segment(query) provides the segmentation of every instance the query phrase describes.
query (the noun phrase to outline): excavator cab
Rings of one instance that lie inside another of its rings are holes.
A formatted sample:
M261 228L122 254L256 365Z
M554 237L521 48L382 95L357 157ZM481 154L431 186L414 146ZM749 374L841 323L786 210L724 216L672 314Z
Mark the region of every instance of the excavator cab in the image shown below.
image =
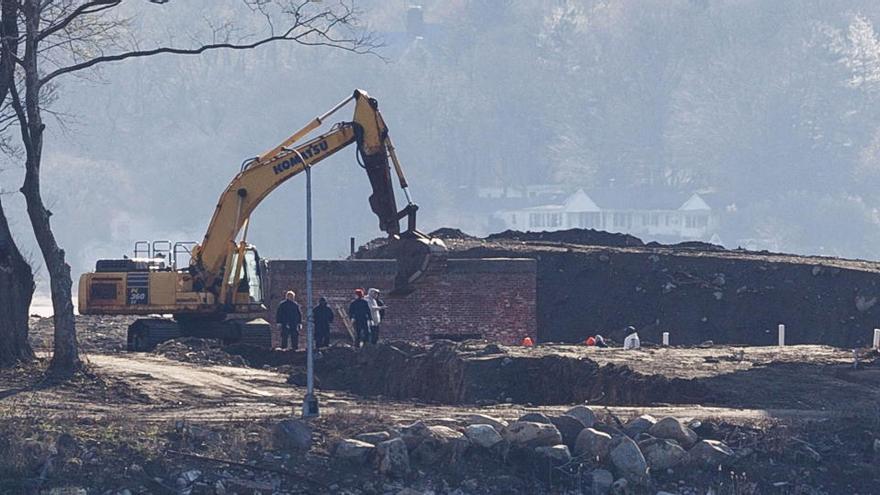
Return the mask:
M259 304L263 302L263 285L261 265L259 256L255 247L249 245L244 252L241 274L237 283L237 289L234 297L235 303L252 304ZM234 251L232 255L232 266L238 265L238 252ZM229 274L228 281L229 284L235 284L234 272Z

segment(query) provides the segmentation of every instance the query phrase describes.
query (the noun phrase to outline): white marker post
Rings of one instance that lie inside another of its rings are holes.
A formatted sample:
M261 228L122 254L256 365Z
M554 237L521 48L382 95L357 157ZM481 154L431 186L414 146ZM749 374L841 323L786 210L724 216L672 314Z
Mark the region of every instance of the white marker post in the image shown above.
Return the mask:
M662 345L665 346L669 346L669 332L663 332L662 335Z
M871 346L875 349L880 349L880 329L874 329L873 340L873 346Z
M784 347L785 345L785 325L783 324L779 324L778 327L778 346L780 347Z

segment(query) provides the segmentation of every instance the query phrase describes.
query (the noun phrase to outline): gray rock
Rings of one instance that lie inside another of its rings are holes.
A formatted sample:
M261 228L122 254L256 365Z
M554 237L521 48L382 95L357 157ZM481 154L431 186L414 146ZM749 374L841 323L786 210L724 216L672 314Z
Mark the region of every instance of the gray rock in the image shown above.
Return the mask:
M492 425L486 424L473 424L466 428L465 433L468 438L476 446L484 448L491 448L503 441L502 437Z
M563 415L559 416L553 416L549 417L552 424L557 427L562 437L564 444L573 450L575 448L577 437L584 428L584 426L580 420L568 415Z
M411 424L400 428L400 435L409 450L415 449L426 437L430 436L430 431L425 423L421 421L417 421Z
M410 472L410 463L406 443L400 438L394 438L389 440L382 442L375 446L376 450L376 459L378 471L382 474L392 477L401 478Z
M716 467L720 465L725 465L734 459L734 451L722 442L714 440L701 440L694 445L688 452L691 462L709 467Z
M42 492L48 495L87 495L87 490L80 487L67 486L63 487L56 487L49 490Z
M633 439L641 433L648 432L652 426L654 426L657 422L653 416L649 415L642 415L627 422L624 426L624 433Z
M530 422L549 424L552 424L549 418L545 415L541 413L537 413L533 412L534 413L528 413L520 417L517 421Z
M556 466L565 464L571 460L570 451L566 445L557 445L553 446L543 446L535 448L535 452L539 459L548 461L551 465Z
M649 467L652 471L662 470L676 466L686 461L688 454L681 446L672 441L658 438L641 442L638 444L646 460Z
M201 477L202 472L198 470L191 470L181 473L180 477L184 479L188 484L194 483L197 479Z
M373 444L355 439L344 439L337 444L334 451L334 455L336 459L358 465L367 464L375 453L376 448Z
M419 444L412 452L413 459L427 464L435 464L441 462L447 462L452 463L456 462L465 451L470 444L466 436L462 433L445 426L438 425L428 427L428 433Z
M664 417L648 429L648 433L658 438L674 440L686 448L693 446L699 439L698 435L689 427L681 423L678 419L671 417Z
M593 495L606 495L610 492L612 484L615 482L611 472L604 469L596 469L591 473L592 480L591 485Z
M273 433L273 442L276 448L282 450L299 450L306 451L310 449L312 444L312 436L311 429L304 421L290 419L288 420L283 420L274 426Z
M641 484L647 481L648 477L648 468L646 460L636 443L631 439L627 437L621 437L616 447L611 450L610 457L613 464L618 470L622 476L632 483L637 484Z
M581 421L582 424L587 428L593 427L596 422L596 417L592 410L588 407L583 405L572 407L572 408L565 412L565 415L571 416Z
M612 441L611 435L596 430L592 428L585 428L577 437L574 452L577 456L586 455L592 458L607 459L610 453Z
M622 478L615 481L612 485L610 490L612 495L630 495L629 483L627 479Z
M554 425L541 423L518 421L510 424L505 430L502 437L514 446L523 447L552 446L562 443L562 437L558 430Z
M392 436L390 432L384 431L380 431L376 432L371 432L359 434L354 437L357 440L371 444L375 445L383 441L389 440Z
M491 425L497 431L501 431L508 426L508 422L504 420L481 414L472 414L464 417L467 423L474 425Z

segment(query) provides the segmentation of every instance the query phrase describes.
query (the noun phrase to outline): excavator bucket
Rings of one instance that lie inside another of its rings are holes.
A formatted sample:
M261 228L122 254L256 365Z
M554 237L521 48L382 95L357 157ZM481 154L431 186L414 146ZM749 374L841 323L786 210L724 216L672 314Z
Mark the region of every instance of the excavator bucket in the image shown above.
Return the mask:
M416 231L407 231L399 235L388 238L382 245L373 248L363 257L374 259L393 259L397 261L398 266L393 288L389 294L391 296L404 296L413 292L417 287L419 279L433 270L442 269L445 265L447 249L442 240L430 237Z

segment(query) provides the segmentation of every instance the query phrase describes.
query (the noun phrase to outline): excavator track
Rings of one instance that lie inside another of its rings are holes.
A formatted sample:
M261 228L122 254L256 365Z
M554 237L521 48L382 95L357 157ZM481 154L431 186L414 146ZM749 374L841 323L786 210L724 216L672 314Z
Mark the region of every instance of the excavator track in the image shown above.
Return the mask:
M250 320L236 319L221 321L206 321L190 320L183 323L171 319L159 318L147 318L138 320L129 326L127 340L127 350L134 352L150 352L163 342L181 337L188 337L221 339L224 344L242 343L270 350L272 344L271 326L266 320L259 318Z

